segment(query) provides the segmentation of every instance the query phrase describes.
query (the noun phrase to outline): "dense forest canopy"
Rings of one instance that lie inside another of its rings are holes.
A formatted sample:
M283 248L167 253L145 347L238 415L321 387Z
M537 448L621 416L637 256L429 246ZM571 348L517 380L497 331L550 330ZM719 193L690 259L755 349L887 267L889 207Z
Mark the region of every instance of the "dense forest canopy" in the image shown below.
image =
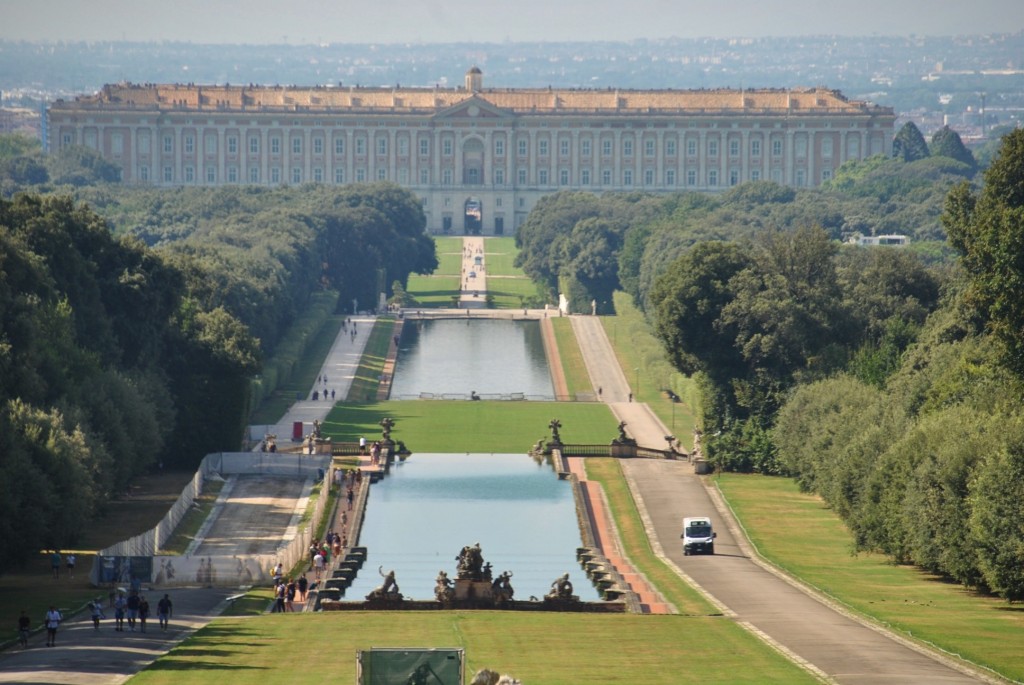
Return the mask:
M367 309L376 305L381 284L406 283L410 272L430 273L437 265L433 242L423 231L423 216L417 198L389 184L334 189L311 187L256 190L246 188L152 191L106 186L83 186L77 196L24 194L0 202L0 510L0 553L13 564L42 547L71 546L92 516L135 477L158 464L192 469L207 452L238 449L248 414L249 387L262 362L319 291L338 291L346 303L357 297Z

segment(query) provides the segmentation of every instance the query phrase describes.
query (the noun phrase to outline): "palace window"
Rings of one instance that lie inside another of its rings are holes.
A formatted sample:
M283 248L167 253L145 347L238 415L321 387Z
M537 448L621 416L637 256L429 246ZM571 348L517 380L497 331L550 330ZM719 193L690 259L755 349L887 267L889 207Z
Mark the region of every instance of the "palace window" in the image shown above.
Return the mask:
M604 186L612 186L612 172L608 169L602 170L601 183Z
M676 173L674 169L669 169L665 171L665 184L668 188L676 185Z
M713 157L717 157L719 153L719 149L718 145L719 141L716 139L711 139L707 141L707 152L708 156Z
M144 165L139 167L140 180L144 182L149 182L149 167Z
M249 168L249 184L258 184L260 181L260 170L258 166L253 166Z
M281 154L281 138L277 136L272 136L270 139L270 151L271 155L277 156Z
M644 169L644 186L654 186L654 173L655 173L653 169Z
M227 150L228 154L233 155L237 155L238 151L238 137L233 135L227 137Z
M205 153L208 155L213 155L217 153L217 138L215 134L208 134L204 137L204 141Z
M291 150L293 155L302 155L302 138L296 136L291 138Z
M313 168L313 181L316 183L323 183L323 169L319 167Z
M585 138L580 141L581 153L582 157L590 157L592 153L592 146L590 138Z
M528 153L528 141L525 139L519 139L517 144L518 152L518 156L522 158L527 157Z
M324 153L324 139L320 136L312 138L313 147L313 151L314 155L318 156L322 156Z
M429 185L430 181L430 174L429 170L425 168L421 168L419 171L419 179L420 185Z
M740 141L736 139L731 139L729 142L729 156L734 158L739 157L740 153Z
M295 185L301 184L302 180L302 169L299 167L293 167L291 171L291 183Z
M782 139L773 139L772 144L771 153L773 157L781 157L783 150Z
M449 138L445 138L442 142L442 152L443 156L447 157L451 157L453 154L453 141Z
M549 181L548 176L548 169L540 169L538 172L538 185L544 186L548 185Z
M718 187L718 170L710 170L708 173L708 185L711 187Z
M195 141L194 136L190 135L186 135L184 138L184 150L185 154L193 154L195 150Z
M357 183L364 183L366 180L366 169L361 167L355 170L355 179Z
M207 166L205 169L206 183L211 185L216 183L216 168L213 166Z
M190 166L184 166L184 179L186 183L193 183L195 179L195 174L194 167Z
M623 156L627 157L631 157L633 154L633 140L631 139L627 138L622 140L622 152Z
M451 168L447 168L442 171L442 184L447 186L452 185L453 181L453 172Z
M339 185L345 183L345 169L340 167L334 169L334 183Z
M761 139L752 139L750 142L750 151L751 157L761 157Z
M696 170L690 169L686 171L686 185L691 187L697 185L697 174Z
M366 138L361 136L356 138L355 139L355 154L361 157L366 155Z
M645 153L644 151L645 156L649 158L655 156L655 141L651 139L646 139L644 147Z
M234 166L229 166L227 169L227 176L228 182L233 184L238 182L238 167Z
M270 182L273 184L279 184L281 181L281 171L280 167L271 167L270 172Z
M806 173L804 169L798 169L795 173L795 185L798 187L802 187L806 185Z
M421 157L425 157L429 156L430 144L429 138L425 137L421 137L419 141L419 154Z
M538 155L541 157L545 157L549 155L548 140L546 139L539 139L538 142Z
M377 138L377 156L386 156L388 153L388 141L386 137L382 136Z
M409 153L409 141L407 137L402 137L397 139L398 147L398 155L402 157L407 157Z
M580 173L580 179L581 185L589 186L591 182L591 173L590 169L583 169Z
M570 141L567 139L562 139L559 141L560 149L559 153L561 157L568 157L570 153Z
M528 177L526 168L519 168L517 171L517 184L520 186L526 186Z
M173 182L174 178L173 173L173 167L169 166L163 166L163 180L165 183L169 183Z
M505 179L504 169L499 168L494 170L494 183L497 185L504 185Z
M607 158L612 156L613 145L613 141L610 139L604 139L602 142L602 155Z
M559 185L564 186L568 186L569 182L570 174L568 169L561 169L559 172Z
M503 138L497 138L494 142L494 153L496 157L500 157L504 156L505 152L505 142Z
M409 170L406 168L399 168L398 171L398 183L403 186L408 185L409 179Z
M665 142L665 152L666 156L673 157L677 155L676 140L673 138L668 138Z
M732 169L729 173L729 185L734 186L738 185L740 176L739 170Z
M633 185L633 173L631 169L624 169L623 172L623 185L628 187Z
M690 157L696 157L697 153L697 141L691 138L687 140L687 155Z
M829 182L832 178L832 168L827 168L822 170L821 174L821 178L822 182Z
M757 169L753 169L750 173L750 181L761 181L761 172Z
M378 168L377 171L377 181L383 181L387 180L388 176L388 170L385 168Z
M250 136L248 140L249 146L249 153L253 155L258 155L260 150L260 141L259 137L254 136Z

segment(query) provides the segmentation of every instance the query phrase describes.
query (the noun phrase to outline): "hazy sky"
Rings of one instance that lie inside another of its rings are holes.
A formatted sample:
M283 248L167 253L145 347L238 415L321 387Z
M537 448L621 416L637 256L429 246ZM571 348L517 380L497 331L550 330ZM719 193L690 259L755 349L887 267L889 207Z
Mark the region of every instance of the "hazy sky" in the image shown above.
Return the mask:
M634 38L767 36L818 34L863 35L947 35L961 33L1017 32L1024 29L1024 0L361 0L15 0L0 0L0 38L35 40L177 40L201 43L330 43L457 42L630 40Z

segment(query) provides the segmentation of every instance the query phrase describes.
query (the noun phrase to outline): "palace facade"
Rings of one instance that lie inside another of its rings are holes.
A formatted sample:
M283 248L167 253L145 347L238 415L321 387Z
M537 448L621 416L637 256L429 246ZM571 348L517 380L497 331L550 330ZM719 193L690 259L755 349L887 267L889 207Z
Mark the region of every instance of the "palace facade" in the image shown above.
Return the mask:
M52 152L73 143L90 147L121 167L124 183L152 186L394 182L420 196L430 232L506 234L516 231L541 196L562 190L672 192L683 190L717 192L746 181L769 180L792 186L816 186L829 179L843 161L890 153L895 117L891 108L846 99L839 92L822 88L795 90L620 90L483 88L483 74L475 67L468 71L463 88L414 88L222 86L135 84L107 85L98 94L54 103L47 112Z

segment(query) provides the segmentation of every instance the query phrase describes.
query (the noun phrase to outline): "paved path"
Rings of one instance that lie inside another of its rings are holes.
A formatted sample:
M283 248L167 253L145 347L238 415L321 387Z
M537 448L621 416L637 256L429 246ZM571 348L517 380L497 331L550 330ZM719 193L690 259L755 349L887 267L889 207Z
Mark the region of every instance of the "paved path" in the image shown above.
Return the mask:
M483 237L472 237L468 236L463 238L462 274L461 279L460 307L466 309L481 309L486 307L487 280L484 241Z
M56 648L45 647L45 632L32 637L29 649L13 648L0 654L0 683L35 683L81 685L118 685L163 655L223 610L225 599L234 592L226 589L205 589L183 590L168 590L174 607L173 615L167 632L161 632L155 616L156 603L164 592L144 591L155 613L147 625L147 633L114 631L113 610L106 608L107 620L101 622L100 631L95 630L90 618L83 616L66 620L58 631Z
M294 422L303 422L304 435L311 433L313 420L323 421L335 403L345 400L359 364L365 345L377 317L370 315L350 316L346 327L340 331L318 374L318 378L302 399L298 399L277 423L269 426L250 426L250 438L256 443L255 450L260 449L259 442L267 432L276 436L280 446L291 441ZM329 395L333 391L336 396L332 399L322 399L324 391ZM312 400L314 390L321 399Z
M968 671L961 663L945 659L852 616L801 588L757 559L722 504L686 461L632 459L621 462L654 550L695 581L722 610L819 675L845 685L939 683L945 685L1002 681ZM603 398L642 446L662 447L667 430L645 404L620 400L626 383L603 328L595 317L573 316L573 323L593 382L604 384ZM684 556L679 541L683 516L709 515L718 534L715 556Z

